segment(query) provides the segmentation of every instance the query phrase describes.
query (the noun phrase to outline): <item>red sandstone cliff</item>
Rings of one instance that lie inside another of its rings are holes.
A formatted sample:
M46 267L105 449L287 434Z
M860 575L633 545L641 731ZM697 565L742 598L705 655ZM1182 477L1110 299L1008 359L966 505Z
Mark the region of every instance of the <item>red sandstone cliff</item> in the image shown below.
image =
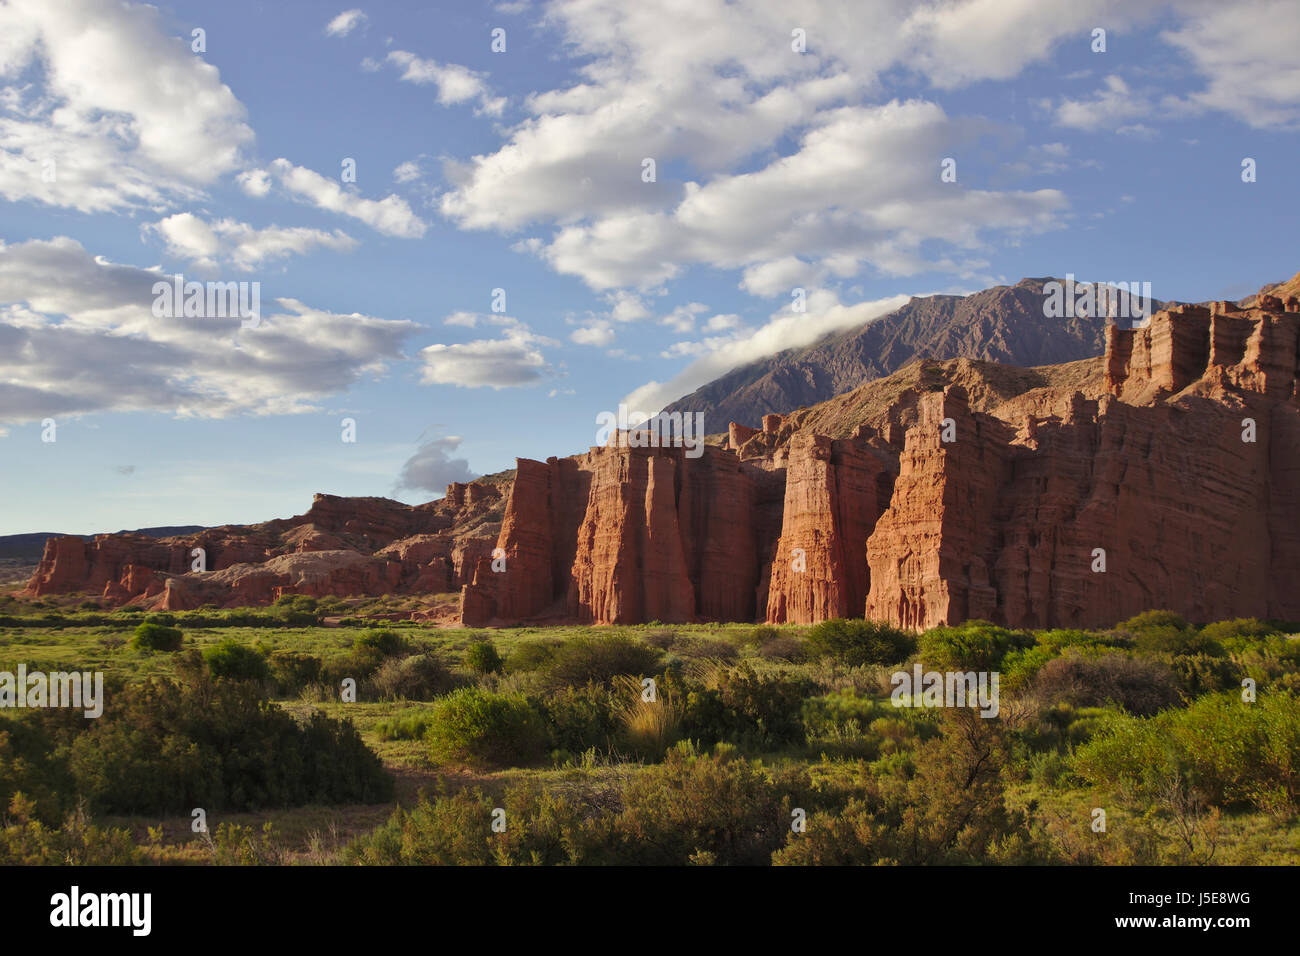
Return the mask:
M160 540L133 534L97 535L91 540L69 537L49 539L42 560L24 592L30 597L68 593L92 593L108 604L143 603L159 609L178 610L211 603L224 607L268 603L284 594L329 595L373 595L389 593L442 593L456 591L470 578L476 555L490 550L499 528L505 499L495 483L484 481L449 485L445 498L414 507L387 499L317 495L308 513L251 526L228 526ZM205 571L193 571L195 548L204 549Z
M475 625L551 617L603 623L698 620L810 621L861 614L915 629L980 617L1015 626L1102 626L1152 607L1169 607L1197 621L1240 615L1300 619L1300 594L1290 584L1300 565L1300 405L1296 402L1300 301L1264 295L1249 309L1184 306L1155 315L1144 329L1107 329L1106 355L1095 363L984 374L975 362L922 365L908 385L884 380L832 400L837 440L813 430L828 421L823 407L764 419L762 431L732 423L725 444L691 460L678 449L595 448L574 458L522 462L497 544L508 558L496 571L483 560L463 592L463 621ZM1247 418L1254 423L1254 441L1242 440Z
M1291 584L1300 567L1300 299L1260 293L1249 308L1184 306L1154 315L1145 328L1105 330L1105 356L1062 366L1018 369L967 360L924 362L808 409L764 417L762 430L736 425L692 459L680 448L631 448L619 439L572 457L519 462L513 482L452 485L444 499L413 508L383 499L318 498L299 518L159 540L130 535L51 540L27 593L96 592L112 603L134 601L169 608L265 602L284 594L430 593L461 588L461 619L469 625L561 620L598 623L690 620L800 622L857 614L915 629L980 617L1013 626L1104 626L1148 608L1166 606L1194 620L1247 616L1300 619L1300 593ZM192 547L207 549L208 572L189 571Z

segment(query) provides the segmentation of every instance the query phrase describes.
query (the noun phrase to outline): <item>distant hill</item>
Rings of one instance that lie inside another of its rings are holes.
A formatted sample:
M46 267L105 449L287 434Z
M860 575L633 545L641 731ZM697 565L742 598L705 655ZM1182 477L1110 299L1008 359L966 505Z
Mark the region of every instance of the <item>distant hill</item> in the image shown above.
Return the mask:
M895 372L923 357L941 360L964 358L1020 367L1055 365L1102 355L1105 317L1047 317L1044 313L1044 286L1051 278L1026 278L1013 286L1000 286L966 296L940 295L913 299L896 311L858 327L834 333L810 345L782 352L737 368L667 406L666 412L705 412L708 432L722 432L730 420L757 428L764 414L789 412L818 403ZM1156 300L1150 304L1153 313L1168 304Z
M43 554L46 540L56 537L71 537L90 538L94 535L71 535L63 533L36 532L23 534L0 536L0 559L11 559L30 560L33 564L39 562ZM158 538L191 533L205 530L205 526L168 526L121 531L115 533L133 533Z

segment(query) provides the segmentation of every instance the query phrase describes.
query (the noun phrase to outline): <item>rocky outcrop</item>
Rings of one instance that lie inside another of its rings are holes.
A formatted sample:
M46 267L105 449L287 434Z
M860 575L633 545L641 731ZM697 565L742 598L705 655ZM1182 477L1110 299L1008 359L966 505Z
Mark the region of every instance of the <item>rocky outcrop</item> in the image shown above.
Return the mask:
M463 620L474 625L543 619L614 623L691 620L805 622L861 614L913 629L980 618L1018 627L1102 626L1152 607L1169 607L1196 621L1240 615L1300 619L1300 594L1289 585L1300 564L1300 410L1296 397L1300 318L1289 300L1260 296L1255 308L1182 306L1155 314L1142 328L1107 328L1105 355L1095 363L994 374L969 361L923 365L914 387L869 386L893 397L883 407L861 390L836 399L838 439L818 433L825 409L764 416L762 431L732 424L726 445L689 460L677 449L591 448L584 456L521 463L497 545L508 558L495 572L484 559L463 592Z
M441 500L413 507L386 500L321 497L299 518L161 539L130 535L51 539L28 594L89 591L112 603L128 601L169 608L267 602L282 595L429 594L426 620L443 622L450 603L435 596L460 589L460 620L470 626L534 622L617 623L707 621L807 622L860 614L912 629L982 618L1015 627L1102 627L1150 608L1164 606L1197 621L1243 616L1300 620L1300 376L1300 298L1264 291L1245 308L1224 302L1159 311L1140 327L1104 329L1105 355L1064 365L1019 369L970 360L923 361L813 407L763 416L761 430L738 424L700 448L632 447L622 433L578 456L518 461L513 479L451 485ZM208 571L190 570L195 547L205 548Z
M1157 314L1145 328L1107 330L1106 395L1094 401L1075 393L1063 415L1015 417L1003 408L994 415L971 413L959 389L926 398L922 420L908 431L893 500L867 543L871 585L866 616L920 629L976 617L1024 627L1105 625L1152 607L1168 607L1196 621L1243 616L1300 618L1300 594L1288 582L1299 568L1300 410L1296 401L1298 314L1215 304L1211 308L1185 307ZM946 444L941 435L944 420L954 426Z
M131 603L172 610L212 603L221 606L267 603L284 594L359 596L393 593L456 593L471 577L474 558L493 547L505 502L497 482L484 480L450 485L444 498L414 507L384 498L349 498L318 494L306 514L250 526L227 526L161 539L135 534L99 535L88 541L71 536L47 540L44 557L23 593L31 597L72 593L94 593L110 606Z
M753 508L760 483L742 471L733 454L706 447L700 458L688 458L680 448L633 448L615 443L572 458L543 462L519 460L497 547L501 560L480 559L472 582L464 590L462 612L466 624L556 616L583 622L690 621L701 615L711 619L744 620L754 617L758 563Z

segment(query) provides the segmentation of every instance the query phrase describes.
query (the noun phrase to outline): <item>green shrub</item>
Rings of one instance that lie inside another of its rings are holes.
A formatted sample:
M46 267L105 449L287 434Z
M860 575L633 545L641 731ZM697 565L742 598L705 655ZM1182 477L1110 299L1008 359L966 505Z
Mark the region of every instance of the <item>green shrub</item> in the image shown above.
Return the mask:
M391 630L372 630L355 637L353 644L354 649L376 651L384 657L391 657L405 652L408 648L405 639Z
M422 654L384 661L371 680L381 699L429 700L450 690L455 685L452 675L442 662L434 655Z
M554 660L559 642L546 640L520 642L511 651L505 663L506 673L523 673L541 670L550 665Z
M322 664L321 681L333 688L337 688L344 679L350 678L358 682L368 679L377 672L387 659L378 647L364 645L353 648L349 653L329 659Z
M492 694L474 686L455 691L441 700L434 709L427 736L434 757L441 761L455 761L476 764L520 765L535 762L542 754L546 744L546 729L541 719L521 694Z
M1280 633L1277 627L1270 623L1251 618L1220 621L1206 625L1200 632L1202 638L1232 651L1238 651L1259 643L1265 643L1264 639Z
M183 642L183 633L180 629L149 621L145 621L136 626L132 640L132 647L137 650L150 651L173 652L181 649Z
M144 853L135 843L129 830L122 828L102 828L92 824L87 813L81 808L67 816L60 826L51 828L32 818L32 805L20 793L8 806L8 811L0 825L0 866L109 866L140 865L146 862Z
M1144 654L1170 655L1174 656L1204 654L1223 657L1224 649L1210 637L1192 627L1178 614L1165 610L1150 610L1118 624L1117 630L1133 636L1137 649Z
M994 671L999 669L1005 655L1012 650L1032 647L1035 643L1032 634L1008 630L985 621L970 620L957 627L937 627L925 632L920 638L919 655L924 663L940 670L953 671Z
M655 673L658 665L659 654L656 650L622 635L612 635L607 637L576 636L559 646L547 670L548 680L551 686L582 686L592 681L606 685L615 677L621 675L641 676Z
M268 679L270 675L266 657L254 649L246 646L231 638L227 638L216 644L203 649L203 657L210 671L214 677L240 681L260 681Z
M859 619L830 619L814 625L807 634L807 646L810 653L817 657L829 657L850 666L898 664L907 659L915 651L916 643L911 635L882 622Z
M1189 785L1215 805L1251 804L1264 811L1294 814L1300 807L1300 699L1284 693L1265 694L1253 703L1242 702L1240 693L1203 696L1184 709L1169 709L1151 718L1115 717L1108 721L1100 733L1077 750L1073 767L1088 782L1127 792L1147 801L1161 800L1174 787Z
M663 764L651 766L631 780L622 795L623 809L614 822L618 861L635 865L684 865L688 864L745 865L766 865L789 831L792 815L791 786L779 786L761 764L739 758L729 747L718 747L713 754L702 754L686 742L668 751Z
M534 706L542 716L549 730L551 747L573 754L582 753L592 748L606 751L616 731L617 724L611 710L609 693L597 685L589 685L582 687L565 687L534 701Z
M154 677L115 692L113 709L68 740L69 763L78 793L100 812L129 815L189 812L192 807L233 811L323 803L377 802L392 795L392 782L378 758L368 750L350 722L332 719L317 711L300 721L262 698L253 684L235 681L211 681L201 674L182 684Z
M465 652L465 660L466 666L476 673L485 674L500 673L503 668L503 661L494 644L486 640L472 642Z
M297 693L307 686L319 682L323 664L319 657L300 652L278 649L271 653L268 663L271 677L275 684L277 694L288 695Z
M1122 653L1111 653L1093 658L1070 654L1050 660L1038 671L1033 686L1046 704L1066 703L1073 707L1093 707L1113 703L1134 714L1148 716L1177 703L1179 699L1177 680L1168 667L1155 661L1131 657Z
M706 744L726 742L754 749L773 749L792 744L801 744L804 739L802 711L804 701L815 687L808 679L758 674L747 663L738 666L715 668L698 684L687 684L682 727L685 737ZM671 694L676 690L674 681L664 681L664 690Z

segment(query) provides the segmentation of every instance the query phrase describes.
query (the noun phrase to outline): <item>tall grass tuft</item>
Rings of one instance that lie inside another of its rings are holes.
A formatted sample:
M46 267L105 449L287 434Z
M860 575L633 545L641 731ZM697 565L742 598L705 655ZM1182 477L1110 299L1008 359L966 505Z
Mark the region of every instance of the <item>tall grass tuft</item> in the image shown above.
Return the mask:
M657 761L662 759L668 749L680 739L685 704L676 695L661 684L656 687L653 700L647 700L648 693L640 678L622 674L613 680L611 711L620 728L623 742L631 753L644 759Z

